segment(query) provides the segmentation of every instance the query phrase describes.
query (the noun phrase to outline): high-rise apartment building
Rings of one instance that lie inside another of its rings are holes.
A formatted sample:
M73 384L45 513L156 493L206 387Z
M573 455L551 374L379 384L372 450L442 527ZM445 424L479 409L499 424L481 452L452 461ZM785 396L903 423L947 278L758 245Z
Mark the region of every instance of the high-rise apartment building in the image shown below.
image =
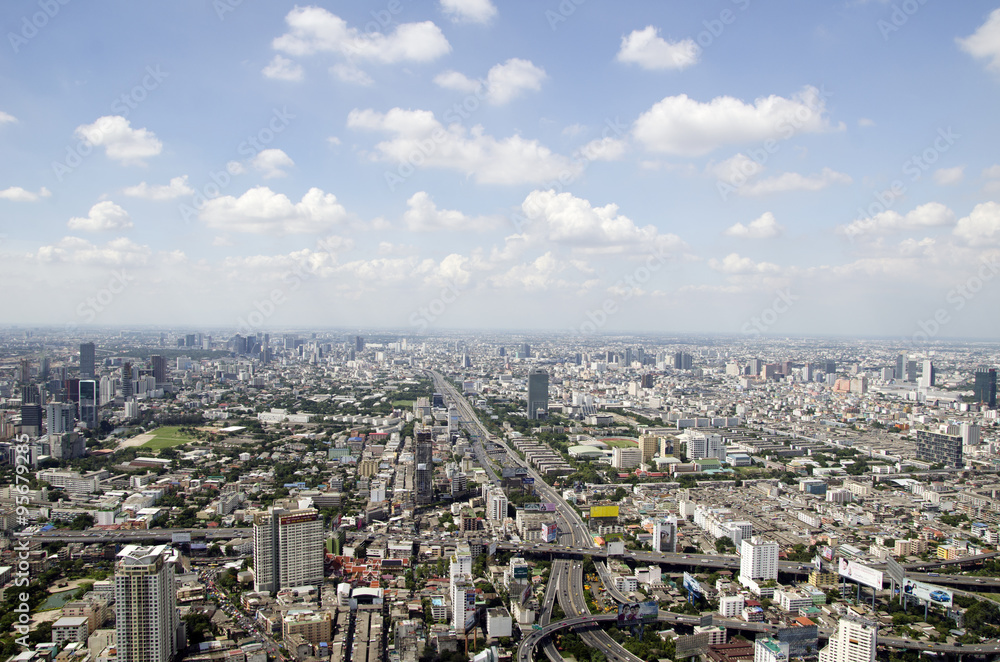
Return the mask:
M99 407L97 382L93 380L81 380L78 385L79 391L79 415L80 421L86 425L88 429L96 429L98 422L98 407Z
M507 516L509 500L501 488L495 488L489 492L487 516L490 521L502 522Z
M132 364L126 361L122 363L120 383L121 393L124 399L127 400L134 395Z
M964 466L963 459L963 440L961 436L923 430L918 430L916 444L916 459L927 462L939 463L947 467L960 468Z
M778 556L780 548L778 543L774 541L767 541L758 537L741 540L740 581L745 584L751 580L758 581L776 580L778 572Z
M532 420L543 419L547 416L548 406L548 374L545 370L539 369L533 369L528 373L527 394L527 417Z
M415 501L417 505L427 505L433 502L433 472L434 474L432 435L430 431L421 431L416 433L414 461L415 472L414 476L415 494Z
M819 662L875 662L877 647L877 623L853 618L848 616L840 619L838 625L837 633L830 637L828 645L819 651Z
M74 427L75 413L75 408L73 405L64 403L51 403L45 406L46 418L46 424L49 435L58 434L72 431Z
M114 579L115 583L115 607L118 662L169 662L178 652L179 618L176 603L176 590L173 564L168 561L171 551L168 545L148 546L127 545L117 556Z
M253 547L254 555L255 591L267 591L273 594L282 589L311 585L319 586L323 583L324 539L323 523L316 509L287 510L280 508L272 508L267 512L259 512L254 515Z
M659 450L659 440L656 435L647 434L640 436L639 447L641 454L641 463L649 463L657 454Z
M901 381L906 378L906 371L907 355L904 351L897 355L894 371L894 375L895 379Z
M80 344L80 379L94 379L96 375L95 368L95 345L92 343L84 343Z
M472 572L473 558L470 546L464 543L459 543L450 559L449 571L452 605L453 620L452 624L456 632L463 633L475 622L476 611L475 602L475 589L472 580Z

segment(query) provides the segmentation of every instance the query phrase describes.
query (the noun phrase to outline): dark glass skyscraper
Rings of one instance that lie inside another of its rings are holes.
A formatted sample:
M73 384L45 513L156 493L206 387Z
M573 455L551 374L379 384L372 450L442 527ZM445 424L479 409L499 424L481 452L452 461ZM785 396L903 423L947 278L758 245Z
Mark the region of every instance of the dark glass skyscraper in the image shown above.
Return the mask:
M545 370L539 369L534 369L529 372L527 387L527 417L533 420L538 419L540 415L543 417L547 415L548 401L548 374Z
M94 343L82 343L80 346L80 379L94 379L96 375L95 372L95 347Z
M974 397L975 401L992 409L997 408L997 373L995 368L989 368L981 367L975 372L974 391Z

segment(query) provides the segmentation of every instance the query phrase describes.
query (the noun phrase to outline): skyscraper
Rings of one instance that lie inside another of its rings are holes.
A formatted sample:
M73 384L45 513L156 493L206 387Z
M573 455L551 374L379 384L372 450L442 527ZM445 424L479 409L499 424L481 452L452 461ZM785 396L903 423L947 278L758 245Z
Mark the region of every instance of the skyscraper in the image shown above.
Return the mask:
M416 432L414 464L415 471L414 475L415 495L416 505L427 505L433 502L433 449L431 432L427 431Z
M95 371L95 347L94 343L82 343L80 346L80 379L92 379L96 376Z
M179 623L173 565L167 561L171 551L167 545L147 546L128 545L119 552L115 570L115 608L118 661L123 662L169 662L178 652L177 634Z
M153 375L157 384L162 384L167 382L167 362L165 356L153 355L150 359Z
M282 508L272 508L267 512L259 512L254 515L253 550L254 556L255 591L268 591L273 594L282 589L311 585L320 587L324 576L323 569L324 551L323 544L324 528L316 509L287 510Z
M545 370L539 369L534 369L529 372L527 387L527 419L535 420L547 417L548 405L548 374Z
M975 373L974 392L974 400L982 405L996 410L997 404L996 398L997 392L997 373L995 368L979 367Z
M828 645L819 651L819 662L875 662L877 649L877 623L849 617L844 617L839 620L837 633L830 637Z
M921 380L920 386L927 388L935 386L935 379L936 373L931 359L923 360Z
M96 429L98 425L98 409L99 405L98 398L97 382L93 380L83 380L79 382L79 403L80 421L86 425L88 429Z
M123 397L127 400L134 395L133 383L132 366L131 362L126 362L122 363L121 374L121 392Z
M894 375L895 379L901 381L905 379L906 375L906 370L907 354L904 352L900 352L896 358L896 363L894 371Z

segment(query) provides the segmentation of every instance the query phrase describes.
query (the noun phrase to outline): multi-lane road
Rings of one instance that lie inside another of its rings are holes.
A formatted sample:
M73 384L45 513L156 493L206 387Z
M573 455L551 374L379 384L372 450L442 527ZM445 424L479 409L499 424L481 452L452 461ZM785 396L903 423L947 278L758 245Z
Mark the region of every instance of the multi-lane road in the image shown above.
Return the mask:
M591 536L576 510L566 503L555 489L548 485L541 476L530 467L520 462L513 450L501 441L496 441L512 461L525 469L534 482L536 492L543 500L556 505L556 512L561 519L560 531L573 548L596 550ZM584 595L582 561L571 561L567 563L554 564L550 570L549 582L557 582L556 596L562 609L571 620L578 615L584 619L589 612ZM450 382L437 372L428 371L434 382L435 388L447 393L451 402L456 406L462 422L471 433L473 450L479 462L487 471L495 485L499 483L483 447L483 442L490 439L490 433L483 425L469 403ZM623 648L601 629L580 631L580 635L584 642L602 651L608 659L614 662L642 662ZM523 640L519 648L519 660L526 647L528 656L542 638L535 639L529 636ZM546 655L552 657L555 648L547 648Z

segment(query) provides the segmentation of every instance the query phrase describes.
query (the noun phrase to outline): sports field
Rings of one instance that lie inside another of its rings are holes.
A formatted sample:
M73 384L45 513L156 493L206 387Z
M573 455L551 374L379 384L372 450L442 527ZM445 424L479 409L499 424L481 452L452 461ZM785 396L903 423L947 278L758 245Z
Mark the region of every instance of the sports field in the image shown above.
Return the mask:
M619 447L636 447L638 444L638 440L633 438L613 437L607 438L597 438L597 440L607 444L610 448Z
M192 441L193 437L179 432L179 426L168 426L159 428L150 433L153 438L143 444L142 448L159 449L180 445Z

